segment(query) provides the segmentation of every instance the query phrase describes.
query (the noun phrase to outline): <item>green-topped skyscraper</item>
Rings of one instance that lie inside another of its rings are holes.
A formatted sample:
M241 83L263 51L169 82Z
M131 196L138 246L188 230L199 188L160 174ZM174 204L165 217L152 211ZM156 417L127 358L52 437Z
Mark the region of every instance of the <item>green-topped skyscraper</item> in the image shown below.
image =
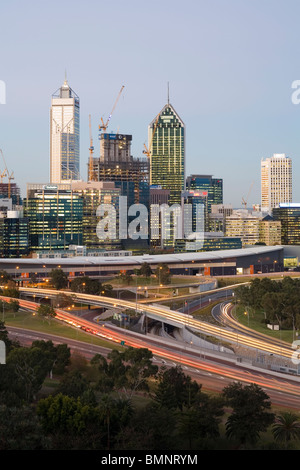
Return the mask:
M150 168L150 185L157 186L170 191L169 204L181 204L181 194L185 189L185 125L173 107L169 102L169 97L168 102L150 124L148 129Z

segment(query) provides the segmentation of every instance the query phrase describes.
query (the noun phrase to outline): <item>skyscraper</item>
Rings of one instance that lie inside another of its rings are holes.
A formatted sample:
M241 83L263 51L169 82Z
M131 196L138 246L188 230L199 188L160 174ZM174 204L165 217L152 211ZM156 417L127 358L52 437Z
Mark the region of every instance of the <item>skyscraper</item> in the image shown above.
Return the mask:
M270 212L281 203L292 203L292 160L284 154L274 154L273 156L261 161L261 210L263 211Z
M50 183L60 183L65 181L76 180L80 179L79 162L80 158L79 145L79 117L80 105L79 98L76 94L70 87L66 78L63 84L52 96L50 114Z
M188 191L201 191L207 194L207 207L208 213L211 213L211 205L223 204L223 180L219 178L213 178L212 175L195 175L193 174L187 178L186 186Z
M150 124L148 128L148 136L150 156L150 185L157 185L164 189L170 190L169 204L181 204L181 192L185 190L185 125L173 107L168 101L159 114Z

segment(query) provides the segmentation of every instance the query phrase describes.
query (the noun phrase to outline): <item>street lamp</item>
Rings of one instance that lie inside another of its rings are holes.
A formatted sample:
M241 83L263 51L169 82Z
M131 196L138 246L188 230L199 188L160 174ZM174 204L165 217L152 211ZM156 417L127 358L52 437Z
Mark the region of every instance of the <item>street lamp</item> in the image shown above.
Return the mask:
M16 271L15 275L16 285L17 283L17 274L19 267L20 266L16 266Z
M158 271L159 277L159 281L158 294L160 292L159 288L161 285L160 278L161 278L160 274L162 269L162 266L160 266Z
M137 314L137 304L138 294L138 290L142 288L139 286L136 288L136 316Z

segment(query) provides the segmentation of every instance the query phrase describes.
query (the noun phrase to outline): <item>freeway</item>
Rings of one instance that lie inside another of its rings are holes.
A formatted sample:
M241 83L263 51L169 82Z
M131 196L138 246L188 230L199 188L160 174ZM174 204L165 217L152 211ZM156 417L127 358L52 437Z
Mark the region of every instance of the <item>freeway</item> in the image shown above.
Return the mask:
M214 390L221 389L227 384L233 381L243 382L247 384L256 383L268 392L273 402L295 408L299 406L300 392L300 377L258 370L242 364L238 364L234 361L224 360L212 355L205 354L205 358L197 349L173 342L169 342L164 338L159 338L149 335L140 334L103 323L95 324L61 309L56 309L57 319L66 323L73 327L82 329L92 334L116 343L139 348L144 347L151 350L155 361L162 365L174 366L179 364L202 383L205 381L207 387ZM90 355L96 354L98 346L89 344L84 347L83 343L76 345L73 339L72 347L81 349ZM20 307L35 311L38 307L38 303L20 299ZM21 337L24 332L15 328L9 327L10 332ZM26 332L27 337L41 336L41 332ZM65 339L68 344L72 340Z
M240 323L233 318L232 314L233 304L230 302L224 302L217 305L212 308L212 316L220 323L238 334L243 333L249 337L256 341L261 341L280 348L281 354L287 357L289 357L291 349L291 345L279 339L271 337L265 334L256 331Z
M77 301L88 303L92 305L114 307L134 310L138 313L143 313L146 317L151 315L160 318L166 322L174 322L206 335L211 335L229 343L242 345L249 348L266 353L280 356L285 358L291 360L294 355L294 351L290 344L284 347L280 344L273 344L265 339L251 337L247 333L243 332L237 333L229 329L196 319L191 315L166 308L160 305L147 305L137 302L81 293L76 293L76 297ZM31 295L44 297L57 295L63 293L70 296L70 291L65 291L49 289L31 288L19 287L20 293L26 293Z

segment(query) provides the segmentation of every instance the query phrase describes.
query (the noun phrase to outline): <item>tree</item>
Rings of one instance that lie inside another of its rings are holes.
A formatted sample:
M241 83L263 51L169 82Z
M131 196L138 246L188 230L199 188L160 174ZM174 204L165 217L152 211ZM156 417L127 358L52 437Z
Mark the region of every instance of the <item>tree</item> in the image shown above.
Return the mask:
M132 277L130 273L127 271L123 272L122 270L119 274L119 278L122 283L126 285L130 285L132 281Z
M53 358L48 351L43 351L39 347L23 348L19 348L13 349L8 356L6 366L9 379L6 384L10 391L14 391L19 398L23 398L28 403L32 401L37 393L40 389L47 375L53 366Z
M56 313L54 309L51 305L47 304L40 304L37 310L38 315L44 318L48 319L49 322L50 320L50 319L56 316Z
M288 445L292 439L300 439L300 423L299 418L296 414L289 412L284 412L276 417L273 426L272 430L275 440L283 443L286 449Z
M5 450L47 450L49 442L43 434L41 425L38 418L33 408L29 406L11 407L0 405L0 451Z
M5 285L3 290L2 291L4 296L15 298L19 298L20 295L19 290L14 281L10 280L8 280Z
M244 386L240 383L235 383L228 386L223 389L223 396L227 404L232 408L232 412L228 418L226 424L226 433L227 437L237 439L242 446L248 443L252 445L256 443L261 433L265 431L274 421L274 414L270 412L271 404L269 397L257 384L252 384Z
M53 373L60 374L62 374L65 370L65 369L70 363L71 354L70 349L67 344L58 344L56 347L56 354L55 361L53 365Z
M117 435L121 427L126 425L132 415L133 411L130 401L121 399L115 399L110 395L104 395L102 396L99 404L100 418L103 423L105 427L106 435L106 448L108 451L111 447L111 441L113 437Z
M195 400L191 407L184 406L179 415L179 434L182 439L188 439L190 448L193 449L192 444L194 440L202 440L208 438L215 438L219 437L219 428L220 418L224 413L223 404L223 400L219 398L212 398L200 391L197 395Z
M97 426L99 422L99 412L95 407L82 404L80 399L63 395L61 392L55 396L50 395L46 398L39 401L37 405L37 413L41 420L42 426L47 433L54 434L58 433L61 436L67 437L68 434L79 434L85 432L90 422Z
M19 306L19 301L17 300L10 299L9 304L9 310L13 312L18 312L20 305Z
M127 366L126 374L127 382L128 386L131 391L131 394L137 390L149 390L148 385L148 379L151 377L155 377L159 368L152 363L153 352L146 348L135 348L129 347L122 353L123 357L123 360Z
M162 263L158 265L156 269L156 276L159 284L170 284L171 280L171 275L169 267L166 263Z
M43 340L36 340L32 342L32 347L41 349L45 353L50 355L52 363L51 369L49 371L52 375L52 372L60 374L64 372L66 366L70 363L70 359L71 355L70 352L70 348L65 344L58 344L56 347L51 340L47 341Z
M19 343L15 342L14 342L10 339L8 335L8 331L6 330L5 323L1 321L0 322L0 340L4 342L5 344L6 350L6 354L7 354L15 347L19 346Z
M59 268L56 268L51 270L50 275L50 282L54 289L59 290L67 287L68 283L68 278L66 274L63 270Z
M143 262L140 269L140 275L146 277L150 277L152 273L152 270L150 265L146 262Z
M184 406L190 407L194 403L197 396L201 389L201 386L196 381L192 381L191 377L184 374L181 368L179 366L168 369L162 369L158 375L158 383L154 398L160 405L170 409L178 409L182 410Z
M11 280L11 275L9 274L4 270L0 270L0 284L6 284L7 282L7 281Z
M283 298L282 293L267 292L264 295L261 302L264 310L269 321L273 323L275 322L281 325L282 319L282 302Z
M57 392L70 397L78 398L89 388L89 384L86 378L84 378L82 374L77 370L73 371L69 371L62 379L57 389Z

